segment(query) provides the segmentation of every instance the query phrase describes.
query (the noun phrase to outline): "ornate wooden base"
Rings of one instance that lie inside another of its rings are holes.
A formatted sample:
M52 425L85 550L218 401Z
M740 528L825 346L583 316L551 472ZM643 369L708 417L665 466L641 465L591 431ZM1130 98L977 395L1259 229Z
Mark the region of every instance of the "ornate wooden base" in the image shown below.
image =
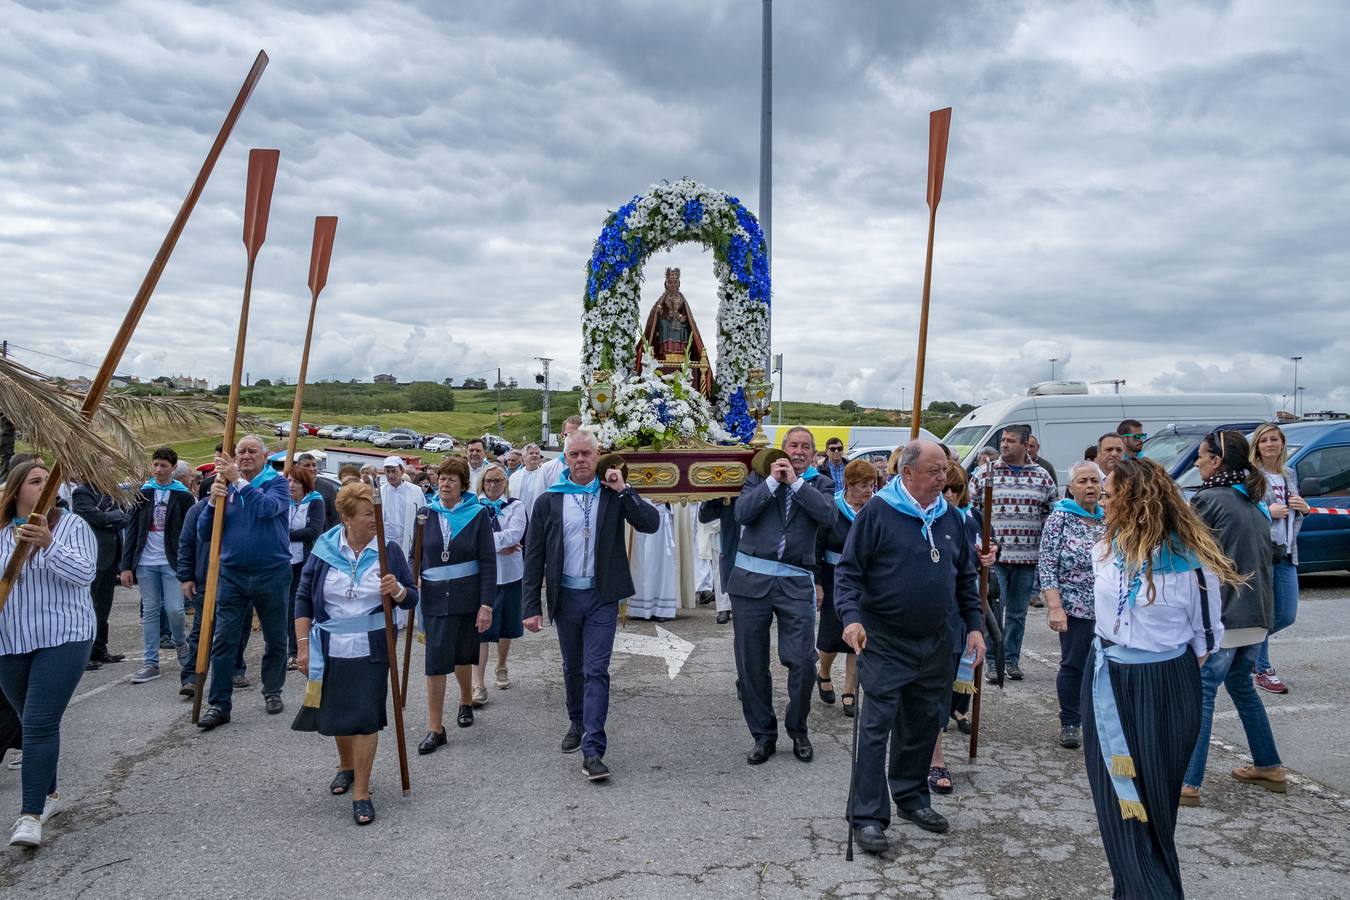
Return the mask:
M656 502L693 502L738 496L748 474L756 450L746 447L708 447L704 448L655 450L645 449L620 451L628 466L628 483L647 499Z

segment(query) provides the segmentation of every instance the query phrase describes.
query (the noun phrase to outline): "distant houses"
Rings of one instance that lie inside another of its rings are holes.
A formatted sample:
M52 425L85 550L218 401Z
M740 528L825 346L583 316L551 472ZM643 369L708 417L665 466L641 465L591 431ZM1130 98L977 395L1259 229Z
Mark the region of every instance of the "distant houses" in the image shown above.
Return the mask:
M374 384L396 385L398 382L396 376L392 374L376 374L373 379Z

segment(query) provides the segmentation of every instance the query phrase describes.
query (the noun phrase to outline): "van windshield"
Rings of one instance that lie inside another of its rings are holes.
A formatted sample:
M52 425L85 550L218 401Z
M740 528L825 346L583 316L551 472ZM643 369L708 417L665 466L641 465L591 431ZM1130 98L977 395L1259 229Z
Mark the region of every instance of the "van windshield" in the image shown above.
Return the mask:
M1154 460L1170 473L1179 461L1191 453L1202 439L1203 435L1168 432L1154 436L1146 441L1141 452L1142 456Z
M944 443L956 453L958 459L964 460L968 453L977 447L984 436L989 430L989 426L981 425L972 425L954 429L948 433L944 439Z

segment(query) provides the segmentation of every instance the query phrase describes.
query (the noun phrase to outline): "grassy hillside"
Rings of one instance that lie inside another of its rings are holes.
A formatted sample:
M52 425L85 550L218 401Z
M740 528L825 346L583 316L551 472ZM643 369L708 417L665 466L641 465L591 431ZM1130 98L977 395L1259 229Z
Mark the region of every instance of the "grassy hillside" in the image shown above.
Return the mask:
M461 439L497 430L497 391L453 389L453 410L423 411L409 409L409 385L307 385L302 420L317 425L343 424L352 425L378 424L381 428L408 427L424 434L445 432ZM908 422L909 415L898 410L865 408L845 412L837 405L785 400L782 415L787 421L827 425L897 426ZM540 438L542 391L504 388L501 392L501 426L504 437L516 444ZM150 429L141 434L148 446L167 444L174 447L181 457L194 464L210 461L218 434L208 428L192 434L170 429ZM249 387L241 390L241 409L275 422L289 421L294 395L293 386ZM579 409L580 393L573 391L551 393L551 431L558 432L564 419ZM945 434L955 420L952 416L925 417L924 426L938 434ZM333 443L327 439L303 437L297 443L302 450ZM422 454L427 459L438 459L440 454ZM270 429L263 436L275 441ZM773 412L776 418L779 406L775 402Z

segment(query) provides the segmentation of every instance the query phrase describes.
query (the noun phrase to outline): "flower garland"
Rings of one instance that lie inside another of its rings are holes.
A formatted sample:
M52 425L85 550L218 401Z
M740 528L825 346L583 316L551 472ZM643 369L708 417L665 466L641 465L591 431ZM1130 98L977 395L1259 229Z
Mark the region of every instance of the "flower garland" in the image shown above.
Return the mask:
M751 369L764 366L768 343L768 314L771 293L767 249L758 221L736 198L686 179L655 185L644 195L636 196L609 215L596 242L588 266L582 321L583 341L582 356L583 382L588 385L596 368L610 370L619 396L633 374L635 337L639 334L641 270L652 253L686 242L696 242L713 250L719 300L717 357L714 378L715 410L733 440L748 440L754 426L746 412L742 388ZM583 401L582 415L589 425L592 413ZM614 416L621 419L626 413L618 408L618 394Z

